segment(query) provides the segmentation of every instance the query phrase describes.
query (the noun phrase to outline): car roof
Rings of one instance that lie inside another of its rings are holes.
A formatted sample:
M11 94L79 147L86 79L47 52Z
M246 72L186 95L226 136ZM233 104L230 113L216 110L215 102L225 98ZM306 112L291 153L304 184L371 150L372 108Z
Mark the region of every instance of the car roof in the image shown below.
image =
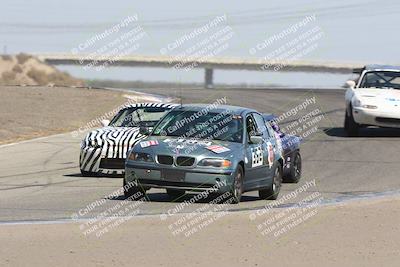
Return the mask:
M143 103L137 103L126 105L124 105L122 109L126 109L138 107L159 107L164 108L171 109L175 107L179 106L179 104L171 103L155 103L145 102Z
M370 71L379 70L396 71L400 71L400 66L386 65L373 64L365 66L365 70Z
M206 110L210 112L217 113L221 113L229 109L231 113L235 115L242 115L246 113L253 112L258 112L255 110L238 106L225 105L205 104L184 104L180 106L175 108L176 110L185 111L197 111Z
M265 120L268 121L272 121L277 119L278 117L276 115L272 114L262 114Z

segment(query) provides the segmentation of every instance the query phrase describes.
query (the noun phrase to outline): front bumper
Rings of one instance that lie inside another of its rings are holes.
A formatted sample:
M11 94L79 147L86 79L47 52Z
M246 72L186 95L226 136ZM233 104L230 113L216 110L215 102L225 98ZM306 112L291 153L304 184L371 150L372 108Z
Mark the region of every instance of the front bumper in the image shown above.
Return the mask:
M87 172L94 173L110 175L123 175L125 171L124 164L125 166L125 158L118 158L107 156L102 148L85 147L81 148L80 155L80 169Z
M125 179L128 183L134 181L144 187L148 187L172 189L179 189L191 191L206 191L223 193L224 192L229 192L232 188L234 177L234 170L227 169L205 168L190 168L167 166L161 166L155 163L148 164L136 163L130 161L126 163L125 174ZM167 171L181 173L183 176L179 178L175 177L166 177L165 174Z
M354 119L358 124L375 126L386 127L400 128L400 113L398 114L391 112L384 112L377 110L369 109L358 107L354 108L353 109L353 117Z

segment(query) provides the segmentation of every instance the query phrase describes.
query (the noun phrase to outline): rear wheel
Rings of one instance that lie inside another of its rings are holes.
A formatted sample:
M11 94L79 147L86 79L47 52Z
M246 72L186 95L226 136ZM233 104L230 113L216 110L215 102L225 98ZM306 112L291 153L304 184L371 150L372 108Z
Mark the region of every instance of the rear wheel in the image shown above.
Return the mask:
M358 135L358 134L360 126L354 120L353 115L352 108L351 105L349 109L345 114L345 118L344 127L346 132L348 136L353 137L359 136Z
M237 204L240 202L243 191L243 169L241 165L239 165L236 170L233 185L231 192L232 196L232 204Z
M282 165L278 162L276 167L275 170L273 180L271 185L269 188L261 190L259 190L259 197L262 199L272 200L276 200L278 197L280 190L282 182Z
M293 152L291 156L291 161L289 170L287 170L285 176L284 174L283 180L284 182L293 183L298 183L301 177L302 171L302 161L301 156L299 151L298 150L294 152Z

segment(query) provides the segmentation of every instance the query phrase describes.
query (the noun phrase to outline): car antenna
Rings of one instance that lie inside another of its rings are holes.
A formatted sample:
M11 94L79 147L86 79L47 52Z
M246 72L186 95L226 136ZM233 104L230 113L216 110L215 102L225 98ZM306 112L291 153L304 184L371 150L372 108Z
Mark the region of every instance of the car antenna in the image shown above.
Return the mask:
M182 102L182 89L180 89L180 106L181 108L183 103Z
M181 109L183 104L182 101L182 86L180 76L179 79L179 93L180 103L180 107Z

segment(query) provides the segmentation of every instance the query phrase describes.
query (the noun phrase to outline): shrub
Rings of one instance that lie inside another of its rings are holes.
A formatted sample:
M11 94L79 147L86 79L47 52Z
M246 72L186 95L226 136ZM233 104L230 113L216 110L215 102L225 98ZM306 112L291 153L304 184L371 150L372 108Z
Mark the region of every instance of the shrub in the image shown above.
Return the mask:
M14 82L15 82L16 74L14 72L8 71L4 71L6 72L3 72L1 77L2 83L7 84Z
M28 71L27 76L29 77L35 81L38 85L47 85L48 81L48 76L44 71L38 70L34 68L32 68Z
M22 67L19 65L15 65L12 69L13 72L18 73L22 73L23 71Z
M19 64L23 64L28 60L31 58L32 58L32 56L24 53L19 53L21 54L16 55L17 60Z
M12 59L13 58L9 55L1 55L1 58L6 61L11 61Z

